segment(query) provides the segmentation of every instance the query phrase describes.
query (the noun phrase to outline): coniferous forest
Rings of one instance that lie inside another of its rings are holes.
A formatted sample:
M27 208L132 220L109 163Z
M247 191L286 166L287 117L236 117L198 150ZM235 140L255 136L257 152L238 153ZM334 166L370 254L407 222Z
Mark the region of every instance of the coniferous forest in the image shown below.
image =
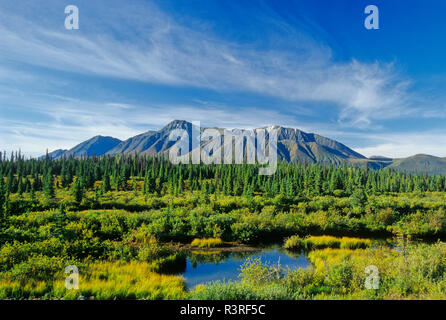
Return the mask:
M300 299L340 298L377 299L446 298L446 280L443 275L446 264L446 247L440 240L446 236L446 176L408 173L387 169L373 170L345 165L336 167L316 165L279 163L275 175L259 176L257 165L174 165L163 158L142 155L53 159L26 159L18 153L0 156L0 298L76 299L83 297L98 299ZM240 280L211 282L188 287L181 275L187 259L196 263L208 259L219 259L222 250L235 251L243 258L243 248L255 248L272 243L284 245L290 257L304 251L312 266L287 271L256 259L246 259L240 270ZM79 290L69 290L65 284L65 267L74 265L79 271ZM376 265L380 274L380 287L371 289L364 286L367 276L363 268Z

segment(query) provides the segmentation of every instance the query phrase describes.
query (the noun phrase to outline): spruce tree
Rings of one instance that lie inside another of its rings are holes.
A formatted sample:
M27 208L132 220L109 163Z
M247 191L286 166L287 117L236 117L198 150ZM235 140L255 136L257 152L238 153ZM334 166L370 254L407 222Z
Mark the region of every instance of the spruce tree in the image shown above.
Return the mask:
M67 221L67 217L64 205L60 204L58 211L55 217L55 225L54 232L55 236L61 239L65 238L66 231L65 226L66 228Z
M104 176L103 182L101 184L101 190L102 194L104 194L110 191L111 191L111 189L110 176L106 173Z
M78 204L80 204L82 201L84 197L84 191L82 183L81 178L77 178L72 184L71 191L72 196L74 197L74 201Z
M45 177L43 183L43 191L47 199L50 200L54 199L55 195L54 182L53 176L51 173L51 171L49 171Z

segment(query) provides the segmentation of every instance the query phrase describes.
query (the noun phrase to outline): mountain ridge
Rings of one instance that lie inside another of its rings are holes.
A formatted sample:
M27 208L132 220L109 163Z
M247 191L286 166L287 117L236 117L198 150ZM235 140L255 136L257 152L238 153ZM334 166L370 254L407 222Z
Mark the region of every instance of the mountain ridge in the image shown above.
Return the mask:
M402 171L422 173L437 174L446 174L446 158L434 156L426 154L418 154L405 158L401 158L393 159L392 164L389 165L389 167Z
M100 156L104 154L109 149L116 146L122 140L109 136L105 136L97 135L85 141L78 144L72 148L67 150L62 149L58 149L48 154L49 158L56 159L63 157L67 157L74 156L72 157L91 156Z
M77 157L85 155L92 156L93 154L97 156L108 155L140 153L140 154L151 155L167 153L178 142L169 140L170 135L178 129L186 130L190 136L199 136L198 131L199 129L189 122L182 120L174 120L159 130L150 130L122 141L111 137L96 136L79 144L73 148L66 151L60 151L51 153L53 159L72 156ZM352 158L365 159L367 158L339 142L314 133L307 133L301 130L294 128L288 128L280 126L274 126L279 130L278 135L278 155L279 159L291 162L299 162L333 164L335 165L343 163L346 160ZM241 129L231 129L212 127L222 133L226 131L230 133L238 132L242 134L249 130ZM104 144L104 139L113 139L113 143L99 148L98 144ZM209 128L199 128L202 132ZM207 144L209 142L202 142L202 146Z
M278 129L277 145L278 159L293 163L301 163L329 165L342 165L346 163L356 166L364 166L368 164L369 168L376 169L387 167L408 172L425 172L431 174L446 174L446 159L429 155L419 154L410 157L393 159L389 157L379 156L366 157L338 141L313 133L308 133L296 128L277 126L271 126ZM158 130L149 130L124 140L119 139L108 136L95 136L83 142L68 150L57 149L47 155L54 160L66 157L97 156L137 153L147 155L167 154L171 148L178 144L178 141L170 141L169 136L173 133L182 133L176 129L186 130L191 137L198 137L198 128L186 120L174 120ZM207 129L215 129L222 133L226 132L233 133L250 131L245 129L229 129L214 127L200 128L201 132ZM223 141L215 151L224 154L225 146ZM216 143L216 140L200 142L202 147L207 145L211 147L210 143ZM252 129L257 130L271 127Z

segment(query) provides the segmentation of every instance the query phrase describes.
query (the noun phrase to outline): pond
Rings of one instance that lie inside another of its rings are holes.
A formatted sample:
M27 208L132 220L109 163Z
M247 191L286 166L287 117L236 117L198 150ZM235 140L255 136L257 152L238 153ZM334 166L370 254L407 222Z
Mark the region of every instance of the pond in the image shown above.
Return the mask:
M273 264L280 262L280 265L285 268L304 268L309 267L310 263L304 253L296 253L290 252L277 245L258 249L258 251L240 252L196 251L192 251L188 254L185 269L178 273L185 278L186 284L189 289L199 284L204 284L211 281L222 280L239 280L238 276L240 272L240 266L244 263L247 258L260 258L262 262L267 262Z

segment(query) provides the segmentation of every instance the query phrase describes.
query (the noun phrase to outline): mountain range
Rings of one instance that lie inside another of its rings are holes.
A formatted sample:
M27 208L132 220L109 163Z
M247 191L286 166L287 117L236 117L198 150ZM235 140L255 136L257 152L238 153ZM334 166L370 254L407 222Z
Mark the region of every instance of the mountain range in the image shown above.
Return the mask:
M298 129L275 126L278 131L277 148L279 160L295 163L316 163L326 165L341 165L345 163L356 166L364 166L368 164L369 168L374 169L388 167L403 171L433 174L446 174L446 159L424 154L420 154L405 158L394 159L382 156L374 156L367 158L343 144L334 140L312 133L307 133ZM167 154L179 141L170 141L169 137L171 133L178 129L186 130L190 136L198 136L198 130L202 131L207 128L199 128L184 120L174 120L160 130L151 130L123 141L109 136L96 136L79 144L68 150L58 149L48 154L49 158L56 159L67 157L96 156L139 153L139 154L152 155ZM229 130L221 128L213 128L222 133ZM201 142L202 147L216 141ZM225 149L223 140L218 146L223 147L222 153ZM217 147L214 152L219 152Z

